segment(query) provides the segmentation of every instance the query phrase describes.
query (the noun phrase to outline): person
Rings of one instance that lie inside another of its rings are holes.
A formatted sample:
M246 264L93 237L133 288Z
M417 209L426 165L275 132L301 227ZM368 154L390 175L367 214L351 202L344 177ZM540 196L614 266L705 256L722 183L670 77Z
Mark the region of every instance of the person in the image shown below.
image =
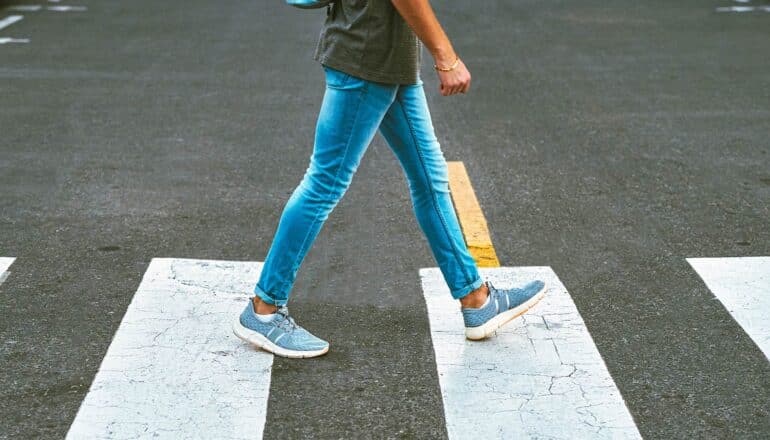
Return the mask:
M314 55L325 73L326 87L316 125L314 147L307 170L285 205L252 298L233 322L232 329L239 338L274 354L287 357L306 358L322 355L328 351L330 344L298 325L290 315L286 305L299 267L325 221L346 191L367 148L378 130L395 153L407 177L414 212L452 296L460 302L467 339L482 339L538 302L545 294L545 282L536 279L520 288L498 289L480 277L475 263L467 248L450 198L447 165L434 131L420 73L422 43L431 52L440 84L439 91L442 97L468 93L472 76L455 51L437 19L428 0L337 0L329 6Z

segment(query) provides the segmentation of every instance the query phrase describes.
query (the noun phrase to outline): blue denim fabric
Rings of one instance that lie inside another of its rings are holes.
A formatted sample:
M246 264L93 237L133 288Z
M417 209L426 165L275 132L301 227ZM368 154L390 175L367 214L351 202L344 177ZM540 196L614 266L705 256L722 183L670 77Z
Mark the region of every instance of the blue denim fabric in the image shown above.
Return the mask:
M326 77L326 88L317 122L313 154L303 178L286 203L254 293L269 304L285 305L300 265L326 219L347 190L365 152L378 130L395 153L407 177L415 215L454 298L460 299L483 284L475 263L467 248L450 197L447 165L434 131L422 80L415 84L389 84L365 80L322 64Z

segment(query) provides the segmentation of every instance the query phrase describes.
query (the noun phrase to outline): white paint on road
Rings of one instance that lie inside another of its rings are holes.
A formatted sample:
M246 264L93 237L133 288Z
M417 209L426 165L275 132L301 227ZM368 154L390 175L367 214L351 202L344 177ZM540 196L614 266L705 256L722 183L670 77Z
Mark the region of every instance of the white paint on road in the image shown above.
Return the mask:
M729 7L717 7L716 10L718 12L750 12L755 10L755 8L754 7L746 6L731 6Z
M8 275L8 270L11 265L15 260L15 258L7 257L0 257L0 285L4 282Z
M54 6L48 6L44 8L49 11L60 12L78 12L87 11L87 7L83 6L63 5L58 5ZM41 11L44 7L41 5L14 5L6 8L7 10L29 12L34 12Z
M480 268L481 275L499 288L515 287L534 279L545 280L548 290L543 300L525 315L510 322L489 339L476 342L465 339L463 322L458 301L454 300L438 268L420 269L422 287L428 310L449 439L516 439L520 438L599 439L641 439L640 434L583 321L568 292L550 267Z
M42 9L42 5L15 5L7 8L5 9L14 11L33 12L38 11Z
M748 6L732 6L728 7L717 7L716 10L718 12L735 12L739 13L744 12L770 12L770 6L760 6L756 7Z
M17 22L22 20L24 17L20 15L11 15L9 16L4 18L0 20L0 30L1 30Z
M68 439L188 438L257 439L262 437L266 414L273 356L253 348L236 337L230 327L231 321L245 308L263 263L202 260L155 258L151 262L120 324L89 390L67 435Z
M0 37L0 45L4 44L15 43L28 43L31 41L28 39L20 39L14 38Z
M698 258L687 258L689 263L703 280L707 286L744 330L758 346L763 353L770 359L770 257L764 257Z
M87 7L81 6L67 6L61 5L63 6L51 6L47 7L47 10L51 11L60 12L80 12L87 11Z

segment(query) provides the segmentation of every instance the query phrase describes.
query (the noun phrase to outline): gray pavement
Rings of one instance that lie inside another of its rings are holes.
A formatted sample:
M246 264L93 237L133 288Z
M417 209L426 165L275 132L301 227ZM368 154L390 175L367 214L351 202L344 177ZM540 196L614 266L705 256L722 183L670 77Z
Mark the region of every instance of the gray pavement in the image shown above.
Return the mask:
M770 57L766 57L770 13L716 13L730 1L587 2L433 2L438 16L474 78L469 95L443 98L427 52L422 72L437 134L448 160L464 160L486 217L503 266L551 265L569 291L644 438L766 438L770 433L770 363L684 260L688 257L770 255ZM0 45L0 256L18 257L0 291L0 438L55 438L64 436L151 258L170 257L263 261L283 206L306 169L324 85L321 66L311 59L324 12L295 10L278 2L76 1L85 12L25 11L23 20L0 31L0 37L28 38L30 42ZM300 270L290 305L299 322L333 342L329 355L307 362L275 358L265 437L367 438L372 437L445 438L442 403L418 269L436 265L414 219L402 170L379 134L367 153L348 193L331 215ZM0 0L0 17L8 14L4 7L35 2Z

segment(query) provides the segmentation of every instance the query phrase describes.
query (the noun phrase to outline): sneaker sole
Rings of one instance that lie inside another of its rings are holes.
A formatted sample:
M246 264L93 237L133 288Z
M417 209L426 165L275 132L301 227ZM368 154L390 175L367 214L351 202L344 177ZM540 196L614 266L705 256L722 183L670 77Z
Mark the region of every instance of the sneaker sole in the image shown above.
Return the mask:
M286 349L278 346L261 334L242 325L238 316L232 323L232 330L237 337L263 350L279 356L290 358L310 358L320 356L328 352L329 347L328 345L322 349L311 351L302 351Z
M523 314L536 305L545 295L548 286L545 282L543 288L534 296L520 305L512 309L497 315L482 325L477 327L466 327L465 332L466 338L472 340L480 340L486 338L494 333L499 328L506 324L513 319Z

